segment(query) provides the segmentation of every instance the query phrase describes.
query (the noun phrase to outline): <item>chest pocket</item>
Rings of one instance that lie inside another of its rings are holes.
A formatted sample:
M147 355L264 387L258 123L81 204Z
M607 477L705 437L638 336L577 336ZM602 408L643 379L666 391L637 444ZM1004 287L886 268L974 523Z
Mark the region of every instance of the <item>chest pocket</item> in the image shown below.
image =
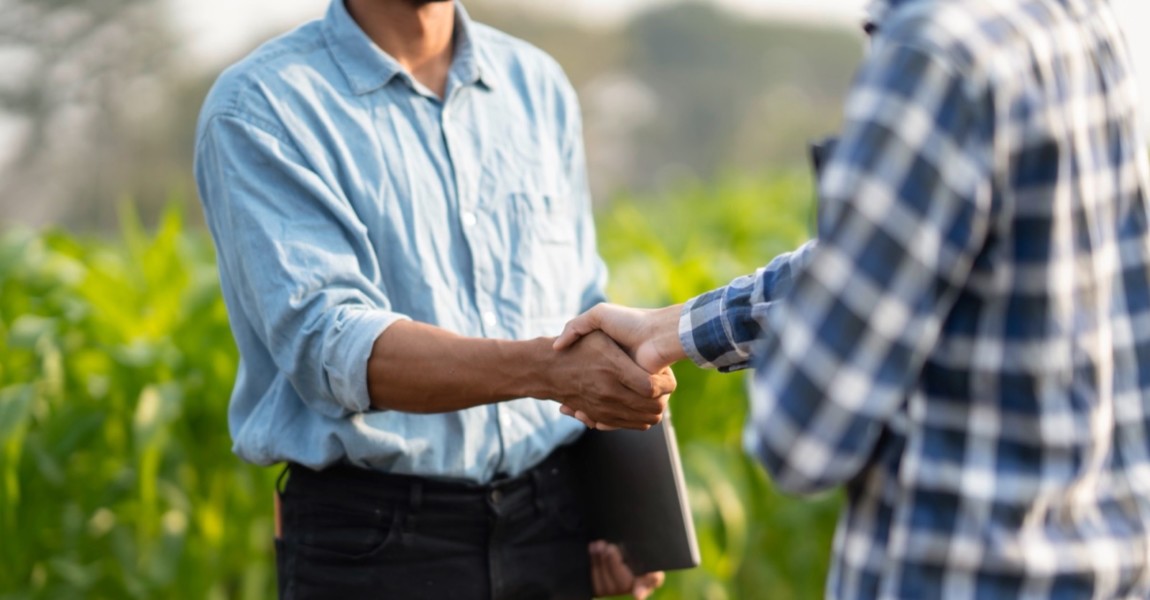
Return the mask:
M581 276L575 214L570 199L557 194L544 192L517 192L510 195L509 201L513 209L520 242L512 259L521 278L524 307L530 318L568 317L576 311L584 282Z
M512 193L510 200L516 211L517 224L525 236L542 245L574 246L576 238L574 212L568 199L557 194L533 192Z

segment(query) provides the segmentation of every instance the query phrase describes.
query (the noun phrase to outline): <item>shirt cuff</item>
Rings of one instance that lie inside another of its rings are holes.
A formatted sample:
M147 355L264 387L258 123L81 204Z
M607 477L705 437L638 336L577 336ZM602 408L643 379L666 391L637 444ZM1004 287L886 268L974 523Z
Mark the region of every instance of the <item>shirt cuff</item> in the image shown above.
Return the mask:
M338 324L335 334L329 337L329 345L325 354L328 358L325 370L328 376L332 393L339 406L353 413L363 413L371 409L367 378L367 366L376 340L389 327L398 321L411 320L407 316L392 312L369 310L359 310L345 316Z
M685 303L680 315L679 337L686 356L702 368L715 368L725 372L748 368L749 346L757 336L757 323L755 331L736 332L731 323L755 323L750 317L751 307L748 294L733 293L732 285L697 296ZM731 303L731 299L742 300Z
M757 340L763 335L763 324L779 298L787 294L793 286L796 275L809 261L818 243L812 240L793 252L780 255L754 274L737 278L727 286L704 294L685 303L680 317L679 332L680 341L688 357L701 367L714 368L727 372L747 368Z

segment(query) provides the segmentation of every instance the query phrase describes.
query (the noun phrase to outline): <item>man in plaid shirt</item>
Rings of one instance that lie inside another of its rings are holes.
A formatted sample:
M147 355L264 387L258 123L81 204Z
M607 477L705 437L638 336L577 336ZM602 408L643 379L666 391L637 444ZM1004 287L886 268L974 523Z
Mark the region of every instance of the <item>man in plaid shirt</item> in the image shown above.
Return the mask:
M688 357L701 366L730 370L754 366L746 444L784 490L806 494L843 484L848 501L839 522L827 595L834 598L1150 598L1150 243L1147 200L1150 187L1145 142L1137 131L1136 95L1127 48L1106 0L903 0L878 4L878 31L846 105L845 128L820 180L820 239L725 287L678 306L648 311L602 305L571 323L558 345L598 328L630 347L649 370Z

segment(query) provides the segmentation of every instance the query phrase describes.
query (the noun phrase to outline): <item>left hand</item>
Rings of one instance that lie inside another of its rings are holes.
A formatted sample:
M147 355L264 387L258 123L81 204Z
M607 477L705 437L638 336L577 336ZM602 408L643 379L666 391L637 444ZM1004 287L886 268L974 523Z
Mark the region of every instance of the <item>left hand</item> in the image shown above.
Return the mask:
M636 576L626 564L618 547L602 540L591 542L589 549L592 571L593 594L596 598L630 593L633 598L641 600L646 598L665 582L665 574L661 571Z

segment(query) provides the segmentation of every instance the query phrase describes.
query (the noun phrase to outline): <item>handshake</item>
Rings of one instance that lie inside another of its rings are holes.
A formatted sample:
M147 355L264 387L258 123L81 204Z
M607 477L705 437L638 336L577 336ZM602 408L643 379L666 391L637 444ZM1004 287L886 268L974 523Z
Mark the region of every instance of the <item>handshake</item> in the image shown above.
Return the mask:
M561 403L561 412L582 421L588 427L603 430L623 428L645 430L659 422L666 408L669 395L677 387L670 365L686 357L678 332L681 304L659 309L639 309L604 303L598 305L570 321L553 343L553 349L561 356L579 356L576 360L564 363L582 365L586 370L576 385L567 387L573 391L568 397L554 398Z

